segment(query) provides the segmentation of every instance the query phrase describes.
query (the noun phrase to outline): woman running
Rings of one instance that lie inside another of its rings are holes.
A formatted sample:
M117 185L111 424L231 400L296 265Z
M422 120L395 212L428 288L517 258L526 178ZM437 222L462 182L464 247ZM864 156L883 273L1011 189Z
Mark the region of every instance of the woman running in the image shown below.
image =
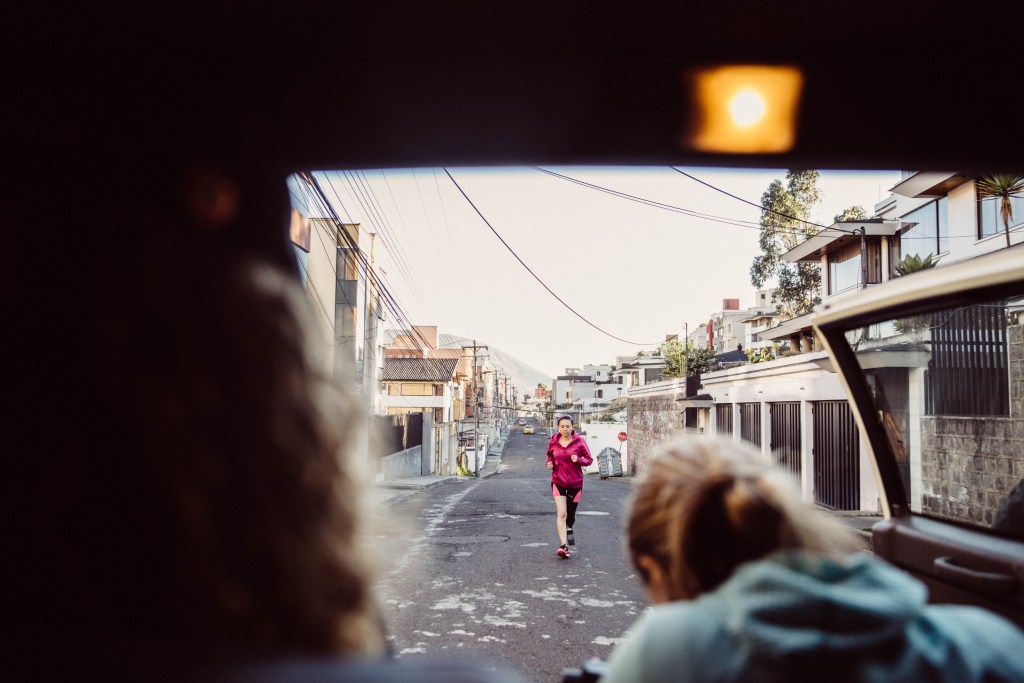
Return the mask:
M556 524L560 545L557 551L558 557L567 558L571 555L567 545L575 545L573 530L575 515L583 487L583 467L591 465L593 460L586 442L575 432L572 418L566 414L557 419L557 431L550 440L547 451L547 468L551 470L552 492L555 501L557 514Z

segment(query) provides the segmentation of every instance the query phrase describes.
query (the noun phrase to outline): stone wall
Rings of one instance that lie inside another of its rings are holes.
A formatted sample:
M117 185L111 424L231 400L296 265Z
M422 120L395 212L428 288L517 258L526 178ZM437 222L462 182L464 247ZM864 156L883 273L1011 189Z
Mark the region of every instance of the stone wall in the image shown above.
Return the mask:
M658 447L670 440L679 433L681 426L681 410L674 394L643 397L630 397L627 402L627 426L630 462L630 474L642 471L646 462L650 459Z
M1010 417L985 417L981 418L929 416L922 417L922 512L984 526L990 526L1006 495L1024 476L1024 324L1011 324L1008 329L1008 357L1010 376Z

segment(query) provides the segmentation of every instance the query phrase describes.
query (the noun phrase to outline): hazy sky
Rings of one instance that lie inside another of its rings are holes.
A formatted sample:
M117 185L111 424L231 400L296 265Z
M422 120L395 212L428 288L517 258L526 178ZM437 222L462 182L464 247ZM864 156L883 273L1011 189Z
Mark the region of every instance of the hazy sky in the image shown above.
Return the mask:
M592 325L576 316L538 282L485 223L442 168L332 172L319 178L342 221L359 223L377 233L373 257L384 281L412 324L437 325L440 332L464 336L495 346L552 377L568 367L614 362L614 357L656 348L665 337L706 322L726 298L739 298L744 309L754 303L748 268L757 252L759 209L740 200L757 204L773 179L785 180L785 170L679 169L740 199L730 197L667 167L629 168L545 167L554 172L619 193L676 207L669 211L578 184L529 168L448 168L448 172L498 234L549 289ZM844 208L860 204L870 216L874 207L899 180L900 172L821 172L822 201L812 213L812 221L828 226Z

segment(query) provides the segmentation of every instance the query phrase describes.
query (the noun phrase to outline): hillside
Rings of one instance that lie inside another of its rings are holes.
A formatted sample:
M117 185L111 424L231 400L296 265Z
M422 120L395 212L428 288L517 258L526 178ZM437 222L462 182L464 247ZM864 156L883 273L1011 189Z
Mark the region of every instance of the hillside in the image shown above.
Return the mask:
M538 383L542 383L550 387L552 378L544 373L521 361L510 354L495 347L482 340L477 340L477 344L485 344L489 347L485 352L489 357L492 364L502 369L511 377L513 385L516 389L517 396L522 397L526 391L532 394ZM462 345L471 345L474 340L450 334L440 334L440 346L447 348L453 348Z

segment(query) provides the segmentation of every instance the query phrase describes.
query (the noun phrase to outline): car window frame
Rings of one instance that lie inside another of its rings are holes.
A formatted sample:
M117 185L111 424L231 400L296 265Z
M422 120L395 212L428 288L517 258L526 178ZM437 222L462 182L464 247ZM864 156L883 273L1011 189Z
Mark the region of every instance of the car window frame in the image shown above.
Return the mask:
M845 334L851 329L900 317L1020 296L1024 288L1024 248L1002 250L988 255L906 276L819 309L812 324L824 345L849 399L851 410L866 443L869 458L878 481L884 519L872 527L872 546L875 554L923 581L928 586L929 602L977 605L999 614L1024 627L1024 542L978 525L912 511L895 458L864 373Z

